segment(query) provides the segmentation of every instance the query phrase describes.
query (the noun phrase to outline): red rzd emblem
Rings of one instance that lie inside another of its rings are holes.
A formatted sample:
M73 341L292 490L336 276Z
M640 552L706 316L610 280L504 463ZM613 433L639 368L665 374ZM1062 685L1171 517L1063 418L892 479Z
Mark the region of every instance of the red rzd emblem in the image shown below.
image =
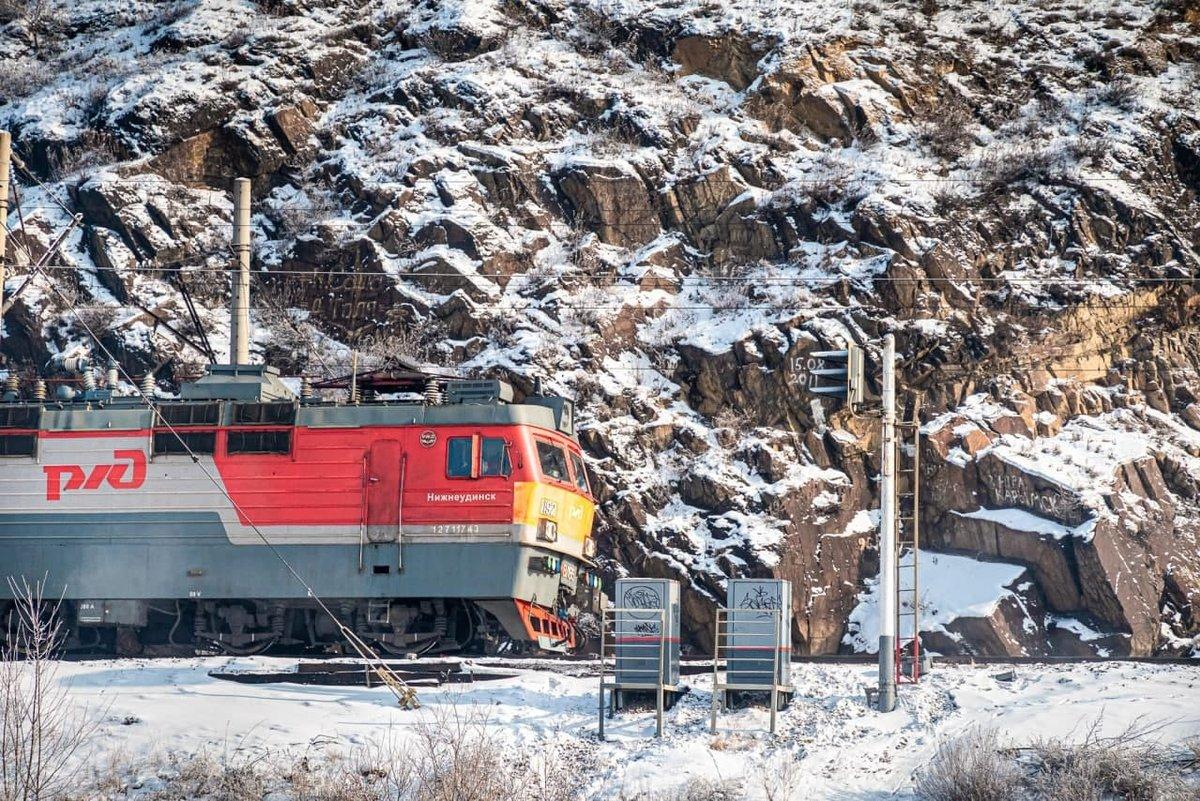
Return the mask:
M114 489L121 490L137 489L145 483L147 468L146 455L140 450L113 450L114 463L96 465L88 472L80 465L49 465L42 467L46 477L46 499L51 502L60 500L63 492L81 490L97 490L106 482Z

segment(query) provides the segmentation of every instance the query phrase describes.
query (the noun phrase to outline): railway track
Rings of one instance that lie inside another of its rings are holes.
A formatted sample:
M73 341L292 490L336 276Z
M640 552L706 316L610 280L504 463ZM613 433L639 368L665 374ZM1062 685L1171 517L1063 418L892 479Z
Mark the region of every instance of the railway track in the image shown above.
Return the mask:
M595 677L599 675L596 657L538 657L429 660L391 660L386 663L405 683L417 688L453 684L487 682L513 678L526 671L548 671L579 678ZM315 658L306 656L291 667L251 669L237 666L213 671L209 674L219 679L248 684L287 683L305 685L347 686L375 686L379 683L362 662L341 657ZM1175 657L983 657L954 656L935 659L935 665L1002 665L1006 666L1105 663L1135 663L1200 667L1200 659ZM877 660L869 655L793 656L793 664L863 665L872 667ZM681 662L681 674L687 676L707 674L712 671L712 660L686 659Z

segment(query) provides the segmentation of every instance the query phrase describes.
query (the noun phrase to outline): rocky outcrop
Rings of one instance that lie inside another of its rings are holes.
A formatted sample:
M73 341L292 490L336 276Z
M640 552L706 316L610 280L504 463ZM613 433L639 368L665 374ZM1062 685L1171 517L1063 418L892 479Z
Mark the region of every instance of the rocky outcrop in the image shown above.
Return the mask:
M988 3L963 2L915 22L857 7L829 23L751 6L717 20L688 5L447 2L390 8L332 1L280 16L252 4L95 14L70 7L60 43L36 55L22 37L0 27L1 124L15 132L18 153L49 188L22 179L26 230L9 238L18 279L64 223L56 197L84 216L55 273L97 317L119 313L127 328L106 334L130 361L171 374L185 371L194 325L178 287L189 286L203 325L223 334L229 179L247 174L255 186L256 352L298 371L325 372L328 352L414 341L443 368L508 375L522 391L539 379L579 400L580 426L602 502L597 523L606 578L632 572L683 580L690 642L704 649L727 576L774 575L794 581L797 647L813 653L846 649L846 624L879 563L873 532L880 444L875 420L805 391L821 350L864 344L874 374L879 337L897 335L906 415L921 394L924 543L930 550L1013 564L1025 572L982 614L957 616L930 632L930 646L954 653L1188 653L1200 627L1196 520L1200 517L1200 308L1189 282L1199 267L1196 88L1180 78L1196 68L1187 15L1141 2L1103 21L1083 12L1018 3L1019 34L994 25ZM74 317L38 282L5 316L4 359L30 371L58 348L88 346ZM37 66L39 78L26 86L13 64Z
M593 164L580 163L565 167L554 173L555 183L564 199L564 205L574 223L594 232L603 243L624 247L638 247L654 240L661 231L657 209L642 178L627 163Z

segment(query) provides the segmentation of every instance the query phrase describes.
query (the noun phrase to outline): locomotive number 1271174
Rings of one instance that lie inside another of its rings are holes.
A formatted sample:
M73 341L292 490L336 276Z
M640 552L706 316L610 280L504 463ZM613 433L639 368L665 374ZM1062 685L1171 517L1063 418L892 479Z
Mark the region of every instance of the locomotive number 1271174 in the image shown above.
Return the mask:
M436 524L434 527L434 534L460 535L469 534L477 534L481 533L481 528L479 524Z

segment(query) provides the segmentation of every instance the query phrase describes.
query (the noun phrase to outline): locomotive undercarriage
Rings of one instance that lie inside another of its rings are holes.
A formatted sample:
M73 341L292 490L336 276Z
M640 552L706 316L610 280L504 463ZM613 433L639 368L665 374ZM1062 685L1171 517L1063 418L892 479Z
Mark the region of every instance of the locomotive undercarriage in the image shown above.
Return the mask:
M63 601L59 611L64 633L63 647L66 651L112 653L124 656L201 654L219 652L235 655L254 655L272 648L353 654L342 627L386 654L401 656L469 652L492 654L524 651L524 644L511 638L494 616L472 601L460 599L401 600L374 599L337 599L325 602L336 622L312 600L212 599L180 601L121 601L99 602ZM11 602L0 602L0 640L15 630Z

